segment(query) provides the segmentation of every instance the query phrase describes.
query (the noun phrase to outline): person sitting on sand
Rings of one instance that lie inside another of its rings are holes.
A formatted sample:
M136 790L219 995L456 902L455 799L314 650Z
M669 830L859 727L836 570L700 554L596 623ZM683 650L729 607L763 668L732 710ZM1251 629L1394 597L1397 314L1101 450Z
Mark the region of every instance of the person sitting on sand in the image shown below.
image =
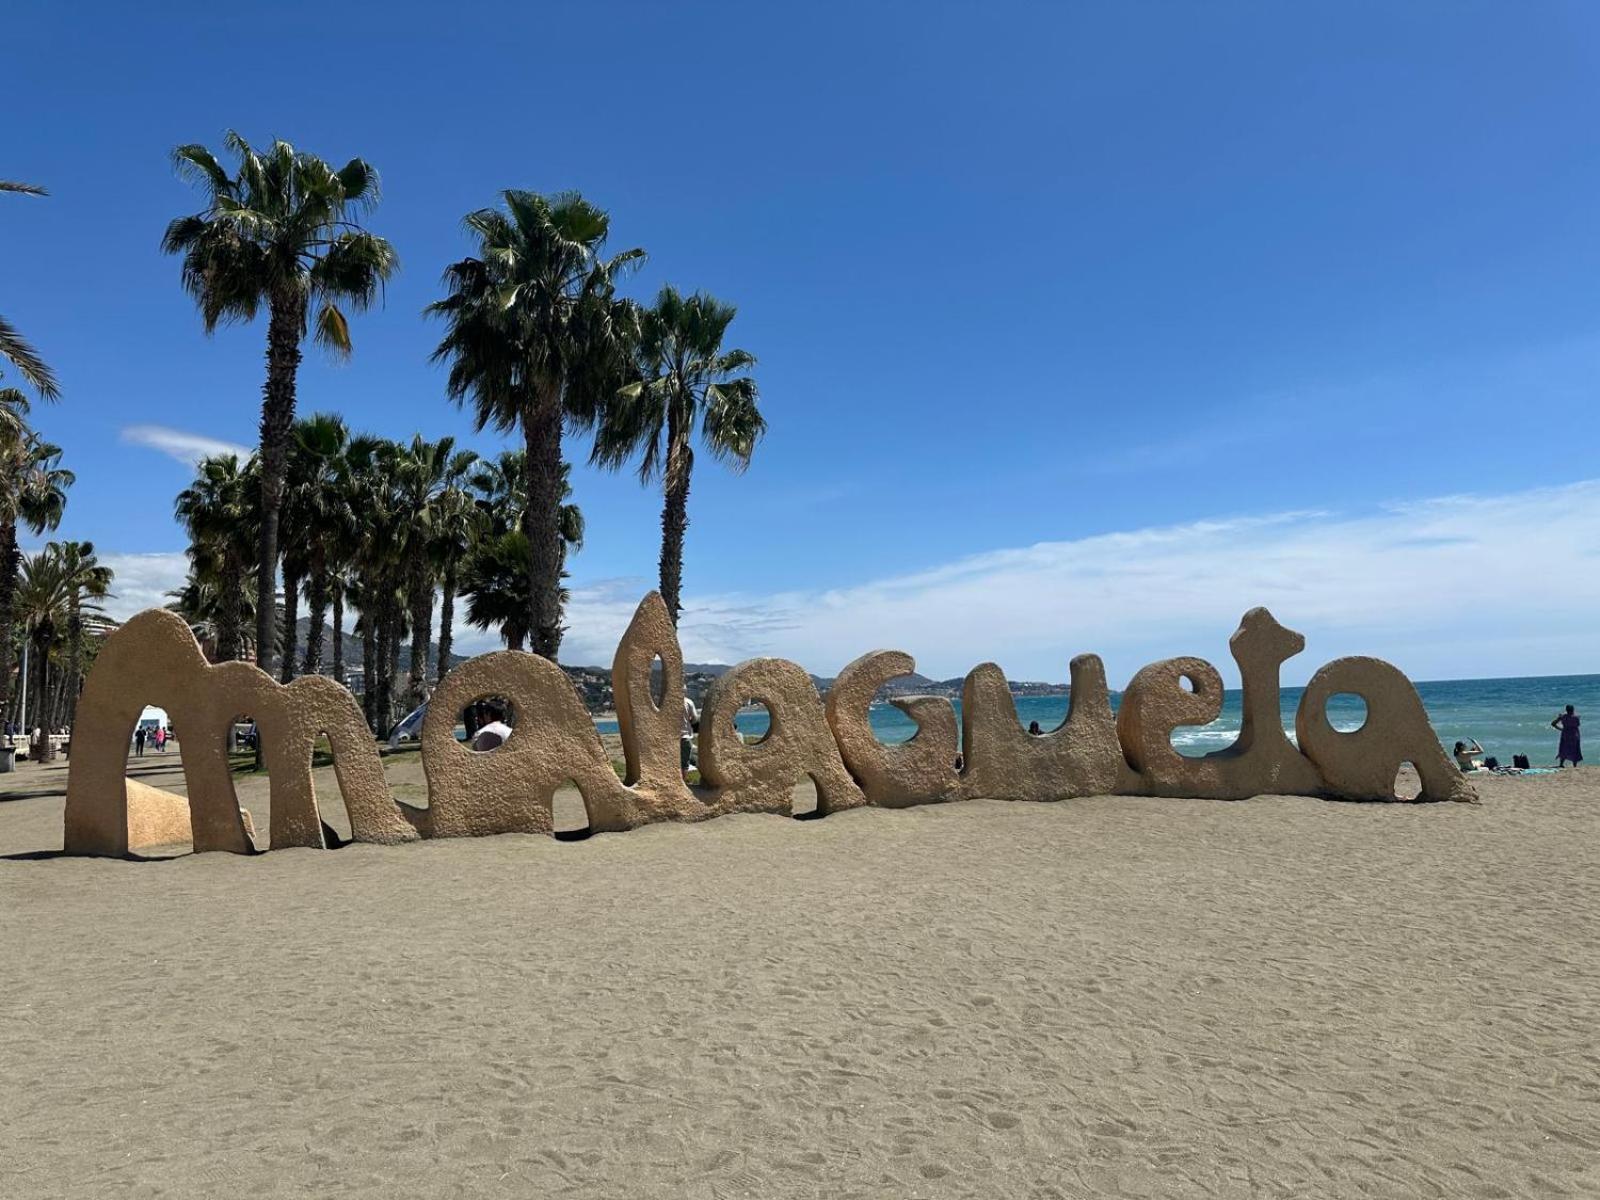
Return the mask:
M1561 731L1558 749L1558 768L1563 767L1569 762L1575 767L1582 761L1579 726L1581 718L1575 713L1574 706L1568 704L1564 713L1557 716L1551 723L1551 727Z
M1458 741L1454 744L1453 756L1460 770L1464 772L1474 771L1483 769L1483 763L1481 757L1474 759L1474 755L1482 756L1485 752L1476 739L1470 739L1470 747L1466 742Z
M483 707L487 722L479 727L471 745L472 750L481 752L493 750L502 745L512 734L512 728L504 722L505 710L500 704L493 702L486 702Z

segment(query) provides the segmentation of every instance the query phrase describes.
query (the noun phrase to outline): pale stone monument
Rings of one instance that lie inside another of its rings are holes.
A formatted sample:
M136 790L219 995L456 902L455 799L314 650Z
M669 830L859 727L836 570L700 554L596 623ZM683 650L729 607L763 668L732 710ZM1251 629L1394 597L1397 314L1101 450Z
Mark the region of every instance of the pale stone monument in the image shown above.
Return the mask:
M698 735L702 789L690 790L680 773L683 661L675 630L659 594L644 598L617 649L612 676L626 769L619 779L573 686L556 664L519 650L486 654L451 671L432 697L421 735L428 807L401 806L387 788L376 746L351 693L329 678L311 675L282 686L248 663L208 664L184 621L161 609L139 614L105 640L79 702L70 765L63 844L67 853L123 856L141 847L191 840L195 850L253 851L253 831L235 796L226 751L228 727L242 713L257 721L270 778L270 846L325 846L311 769L315 740L326 734L355 841L395 843L425 838L553 831L553 794L570 779L581 793L592 832L618 831L661 820L696 821L738 812L790 813L793 787L808 777L817 786L818 816L867 804L891 807L981 798L1047 802L1103 793L1241 799L1265 793L1391 800L1398 768L1412 762L1422 779L1421 800L1474 800L1473 790L1437 742L1415 688L1395 666L1370 658L1340 658L1315 673L1298 706L1295 743L1283 731L1280 714L1280 665L1303 649L1304 639L1258 607L1246 614L1230 643L1243 685L1243 718L1234 745L1202 758L1184 757L1170 743L1174 728L1214 721L1222 705L1222 680L1213 666L1198 658L1171 658L1138 671L1114 716L1102 662L1092 654L1072 659L1070 712L1060 728L1035 736L1022 730L1007 680L994 663L976 667L964 681L958 756L956 715L949 701L927 696L894 700L919 726L910 742L884 746L870 728L869 709L883 684L915 670L910 655L876 650L847 665L824 700L799 665L779 659L753 659L729 669L708 695ZM139 714L149 702L166 707L180 730L187 799L125 779L128 745ZM510 702L517 725L505 743L481 753L456 740L461 710L484 697ZM1368 714L1361 729L1342 733L1327 720L1327 701L1340 692L1361 696ZM748 703L764 704L771 717L767 735L749 742L735 730L734 716Z

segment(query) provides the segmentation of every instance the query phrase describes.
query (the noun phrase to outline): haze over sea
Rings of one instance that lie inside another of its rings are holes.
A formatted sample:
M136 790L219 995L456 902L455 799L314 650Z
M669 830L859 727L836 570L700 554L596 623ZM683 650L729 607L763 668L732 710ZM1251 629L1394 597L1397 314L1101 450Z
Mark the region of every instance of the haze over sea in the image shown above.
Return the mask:
M1448 751L1457 740L1478 739L1487 754L1510 766L1512 754L1528 754L1533 766L1553 766L1558 736L1548 723L1570 703L1581 714L1600 711L1600 674L1497 679L1420 682L1416 685L1434 730ZM1228 746L1240 729L1242 691L1226 690L1219 720L1202 727L1182 727L1173 732L1172 742L1181 752L1198 757ZM1064 720L1070 697L1054 695L1016 697L1017 716L1023 727L1036 720L1047 733ZM875 703L870 712L875 734L885 743L905 742L917 732L915 723L890 703ZM1337 729L1357 730L1365 717L1365 706L1356 696L1336 695L1329 704L1329 717ZM1284 687L1280 695L1283 726L1293 737L1295 714L1304 688ZM764 734L769 722L764 709L739 713L735 725L744 733ZM615 723L601 723L601 731L615 731ZM1120 704L1120 693L1112 692L1113 708ZM959 721L961 705L953 702Z

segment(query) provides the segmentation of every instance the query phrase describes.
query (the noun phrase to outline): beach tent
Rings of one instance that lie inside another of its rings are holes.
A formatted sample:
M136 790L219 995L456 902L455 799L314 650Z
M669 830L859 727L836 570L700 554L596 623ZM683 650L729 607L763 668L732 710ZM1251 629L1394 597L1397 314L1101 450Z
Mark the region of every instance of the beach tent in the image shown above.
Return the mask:
M410 713L394 726L388 741L390 748L396 748L403 742L420 740L422 726L429 706L426 701Z

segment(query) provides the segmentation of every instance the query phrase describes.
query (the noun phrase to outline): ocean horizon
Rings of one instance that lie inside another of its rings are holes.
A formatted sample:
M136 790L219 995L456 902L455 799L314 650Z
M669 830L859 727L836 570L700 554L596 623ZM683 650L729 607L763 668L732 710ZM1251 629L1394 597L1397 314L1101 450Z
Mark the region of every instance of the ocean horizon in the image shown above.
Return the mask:
M1436 736L1448 752L1457 740L1477 739L1487 753L1510 765L1513 754L1527 754L1534 766L1554 765L1558 736L1548 723L1570 703L1581 714L1600 710L1600 674L1416 682L1416 687ZM1242 690L1226 689L1219 718L1208 725L1180 727L1173 732L1172 743L1183 754L1198 757L1225 748L1237 738L1242 716ZM1024 729L1035 720L1046 733L1061 726L1071 699L1067 695L1014 697L1019 723ZM886 745L908 741L918 731L914 721L891 703L880 699L870 707L870 720L875 735ZM1336 729L1359 730L1366 717L1364 701L1341 693L1330 699L1329 716ZM1279 696L1283 728L1293 739L1295 715L1304 687L1283 687ZM760 735L768 729L769 717L764 709L754 708L739 713L734 723L743 734ZM616 721L599 721L596 726L601 733L616 733ZM1114 711L1120 704L1121 692L1110 694ZM955 699L953 705L959 726L962 705Z

